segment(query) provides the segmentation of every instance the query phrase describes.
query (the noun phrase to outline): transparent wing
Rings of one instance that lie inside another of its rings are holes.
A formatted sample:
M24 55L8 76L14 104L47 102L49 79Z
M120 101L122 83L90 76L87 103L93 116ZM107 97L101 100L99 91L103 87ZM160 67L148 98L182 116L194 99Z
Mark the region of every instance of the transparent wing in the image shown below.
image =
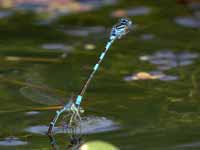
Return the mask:
M49 105L55 105L62 104L62 101L60 100L64 100L63 97L56 95L53 94L42 90L40 89L38 89L31 87L26 86L26 87L19 88L21 89L19 90L22 95L32 101L37 103Z

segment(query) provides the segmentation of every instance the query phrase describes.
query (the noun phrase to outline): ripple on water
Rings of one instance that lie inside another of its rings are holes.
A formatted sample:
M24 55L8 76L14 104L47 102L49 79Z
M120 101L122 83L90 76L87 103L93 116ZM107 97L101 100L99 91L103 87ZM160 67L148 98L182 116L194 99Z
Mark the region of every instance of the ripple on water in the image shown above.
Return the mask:
M151 8L143 6L138 7L134 8L128 10L127 12L129 16L136 16L149 14L151 12Z
M71 46L59 43L45 43L47 44L43 44L41 47L44 49L52 50L61 51L69 52L73 50L73 47Z
M164 59L162 58L167 59L172 59L176 58L175 54L171 51L167 49L159 51L152 55L152 58L155 59Z
M193 143L183 144L175 146L178 148L195 148L196 146L196 148L199 147L200 147L200 142L195 142Z
M82 121L81 128L83 134L90 134L104 132L111 131L119 129L119 125L111 120L108 119L104 117L91 116L89 117L84 117ZM46 134L48 130L48 126L44 125L38 125L36 126L32 126L25 129L26 132L29 132L39 134L45 135ZM66 131L61 127L55 127L54 129L54 133L66 133Z
M178 77L178 76L171 75L167 75L160 71L153 71L151 72L140 72L133 74L130 76L128 76L124 77L125 82L126 81L139 80L155 80L168 81L172 81L180 79Z
M171 75L167 75L159 79L162 81L174 81L180 79L178 78L180 77Z
M64 33L68 35L74 36L83 37L91 35L95 35L100 33L102 33L100 34L105 33L106 30L105 27L101 26L94 26L92 27L73 27L69 29L64 30Z
M32 1L30 0L29 1L25 0L18 0L10 6L7 6L7 7L15 10L32 11L37 13L46 12L52 14L49 16L53 18L55 17L72 13L77 12L83 12L88 11L95 10L103 6L112 5L116 4L117 2L117 0L76 0L61 0L55 1L47 0L49 1L44 3L44 0L37 0L33 2L33 0ZM9 0L8 4L10 2ZM62 7L57 7L60 6Z
M196 53L183 52L179 54L178 57L178 58L182 60L185 59L195 59L199 57L200 56Z
M79 0L81 4L82 2L83 5L90 4L88 5L93 5L95 7L100 7L106 5L112 5L116 4L118 0L91 0L93 1L89 0Z
M155 35L153 34L142 34L140 37L140 39L144 41L148 41L154 39L155 37Z
M180 113L193 113L198 112L198 108L199 108L197 103L193 102L183 101L179 101L177 102L173 102L168 105L168 110L173 112Z
M140 7L136 7L128 9L120 9L113 12L111 14L112 17L117 17L132 16L138 16L150 14L151 10L151 8L143 6L138 6Z
M198 18L197 18L190 16L186 16L188 17L176 17L175 20L176 23L185 27L196 28L200 28L200 19Z
M11 16L12 14L12 12L8 11L0 11L0 19Z
M32 115L36 115L40 113L39 111L28 111L30 112L26 112L25 114L31 116Z
M140 60L144 61L148 61L148 62L157 66L157 69L162 71L164 70L168 70L177 67L185 66L190 65L194 62L194 59L197 59L199 56L199 54L185 51L176 53L169 50L162 50L160 51L155 53L151 55L148 55L140 56Z
M15 137L8 137L4 139L5 140L0 141L0 146L16 146L25 145L29 143L25 141L21 141L19 138Z

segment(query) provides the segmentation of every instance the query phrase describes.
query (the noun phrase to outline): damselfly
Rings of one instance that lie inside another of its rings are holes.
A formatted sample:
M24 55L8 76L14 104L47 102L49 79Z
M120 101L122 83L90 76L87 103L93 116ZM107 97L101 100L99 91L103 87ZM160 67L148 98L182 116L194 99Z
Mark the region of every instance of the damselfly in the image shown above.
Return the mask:
M119 20L119 22L115 25L114 25L111 31L109 39L105 47L105 49L101 54L98 61L93 68L93 69L88 79L81 90L79 94L74 98L73 96L66 104L60 108L60 106L58 106L59 108L60 109L56 111L56 114L50 123L48 133L49 137L51 137L53 129L60 115L65 114L64 116L65 116L66 127L71 136L71 138L77 137L77 135L81 135L81 123L82 119L81 114L85 111L81 108L81 104L83 96L88 86L94 75L98 69L104 58L107 52L112 44L116 39L120 39L120 38L128 33L131 27L132 23L129 19L125 18L123 18ZM20 92L26 97L27 97L32 100L35 101L45 104L60 104L60 100L61 98L56 96L50 95L35 89L28 86L26 86L22 88L21 87ZM80 127L79 131L77 131L78 127Z
M64 106L64 107L57 111L55 116L52 120L49 126L48 135L51 136L52 134L52 130L54 127L59 117L62 113L67 112L67 115L68 113L70 117L67 125L68 129L70 129L73 136L77 134L76 133L75 128L76 130L78 125L79 127L82 119L80 114L84 112L82 108L80 107L82 100L84 94L88 86L94 75L98 69L107 52L112 44L116 39L120 39L123 36L127 34L131 27L132 23L133 22L126 18L121 18L118 23L115 25L113 27L110 34L109 40L106 45L105 48L105 49L100 56L98 61L93 68L93 69L88 79L81 90L77 97L72 101L71 101Z

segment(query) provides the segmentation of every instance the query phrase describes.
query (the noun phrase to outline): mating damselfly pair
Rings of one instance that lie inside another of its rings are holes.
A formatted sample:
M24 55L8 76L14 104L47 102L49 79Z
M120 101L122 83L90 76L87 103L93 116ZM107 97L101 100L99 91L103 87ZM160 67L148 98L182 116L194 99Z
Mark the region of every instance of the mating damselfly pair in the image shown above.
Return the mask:
M93 68L93 69L88 79L84 85L80 92L77 96L70 99L63 107L56 111L56 114L50 123L48 131L48 135L51 136L54 128L60 116L65 113L65 116L66 128L71 136L73 138L81 135L81 123L82 119L81 115L84 111L81 106L81 101L82 103L83 96L87 89L89 84L92 79L94 75L98 69L104 58L107 52L111 46L113 42L117 39L119 39L123 36L127 34L131 28L132 24L132 21L126 18L123 18L119 20L119 22L115 25L114 25L110 33L110 36L108 41L103 52L101 54L98 61ZM40 95L40 93L32 91L25 87L26 88L22 88L21 91L24 95L28 95L25 93L33 93L33 99L34 97L34 93ZM51 95L45 95L48 100L46 100L47 103L52 101ZM77 128L78 126L79 128L79 129Z

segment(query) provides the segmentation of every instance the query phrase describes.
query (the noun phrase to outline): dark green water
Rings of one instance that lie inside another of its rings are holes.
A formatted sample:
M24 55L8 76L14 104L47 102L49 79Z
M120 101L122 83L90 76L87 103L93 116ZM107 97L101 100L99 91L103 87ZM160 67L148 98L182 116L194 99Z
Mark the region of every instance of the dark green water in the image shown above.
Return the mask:
M186 8L173 2L164 1L136 2L122 1L119 5L94 12L71 16L62 18L57 22L48 27L39 27L30 23L29 21L24 21L27 16L23 14L17 15L8 19L0 20L1 33L0 38L0 77L0 140L13 135L21 140L29 143L23 146L0 146L0 150L45 150L51 148L48 137L43 135L29 133L24 130L28 127L38 125L48 125L55 111L41 111L39 114L31 116L25 115L25 112L34 110L34 108L47 106L31 100L23 96L19 91L29 80L36 85L44 84L53 89L58 89L64 92L54 92L54 94L62 96L69 97L72 93L77 94L90 72L106 42L107 37L95 36L91 36L84 38L71 37L64 35L57 30L60 24L89 25L104 25L110 28L117 19L111 19L110 23L106 18L107 14L116 8L128 8L129 4L135 6L142 5L146 5L152 8L152 13L145 16L130 17L139 25L138 29L134 30L124 38L116 42L112 47L88 89L83 102L83 107L86 111L85 116L89 116L93 115L108 118L119 124L121 128L115 131L101 133L91 134L84 136L84 142L97 140L104 141L111 143L123 150L198 150L200 147L200 135L199 131L200 123L200 103L199 84L200 62L197 58L192 65L171 69L165 72L179 76L179 80L175 81L165 82L157 80L151 80L127 82L123 81L123 77L131 74L134 72L155 70L155 66L139 60L139 56L146 54L151 54L161 49L168 48L175 52L180 52L184 50L198 53L200 48L199 41L200 33L199 29L186 28L176 25L173 21L173 16L184 15L188 13ZM60 59L62 53L42 49L40 45L44 43L52 43L58 42L75 45L74 51L68 55L65 59ZM25 61L8 61L4 60L4 56L16 56L55 59L59 62ZM62 148L69 143L65 134L59 134L55 137ZM139 37L145 33L151 33L155 35L157 39L146 41L141 41ZM95 43L96 47L95 51L85 51L83 48L85 42L89 42Z

